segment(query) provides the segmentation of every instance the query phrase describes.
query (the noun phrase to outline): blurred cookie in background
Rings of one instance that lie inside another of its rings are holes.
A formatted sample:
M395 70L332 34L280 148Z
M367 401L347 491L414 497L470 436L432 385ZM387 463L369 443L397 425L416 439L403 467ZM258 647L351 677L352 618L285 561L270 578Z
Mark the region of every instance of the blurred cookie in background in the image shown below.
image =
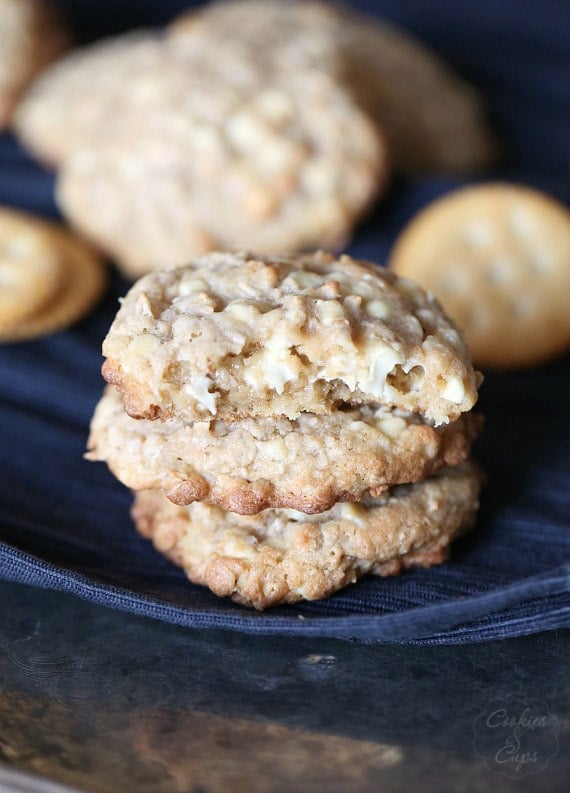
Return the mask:
M282 50L281 67L285 69L302 60L307 65L323 65L345 83L365 109L385 132L393 154L394 168L402 173L442 172L449 173L476 172L490 165L497 155L497 145L485 119L480 99L475 90L459 77L430 48L399 28L333 4L276 0L222 0L184 13L172 23L169 33L171 42L181 50L192 45L197 38L211 38L221 48L224 41L240 39L244 47L259 46L259 42L278 43Z
M129 278L157 268L179 265L210 249L249 248L274 253L320 247L341 248L386 181L388 172L386 147L382 136L345 87L326 71L303 67L280 70L280 51L277 45L264 55L231 43L219 52L208 39L202 38L181 57L171 57L155 82L148 80L145 102L126 104L119 118L110 118L113 136L75 150L64 162L59 173L57 193L59 205L72 224L113 255Z
M275 253L323 247L339 249L347 244L356 225L385 188L392 166L403 172L476 170L490 162L495 148L474 93L423 46L387 25L326 3L238 0L211 4L182 13L163 33L135 33L104 41L70 55L47 72L30 91L17 116L14 127L24 145L43 162L60 168L57 192L60 209L78 230L115 258L126 277L134 278L152 269L178 265L214 249L254 249Z
M58 8L48 0L0 0L0 131L7 127L21 95L34 77L65 50L69 41L67 29Z
M76 149L90 140L100 143L110 129L117 113L121 113L125 100L137 106L154 84L159 86L163 53L160 34L150 31L136 31L124 35L102 40L88 46L76 49L43 73L33 84L18 107L13 120L13 128L20 141L33 156L49 167L57 167Z
M439 298L447 312L464 332L475 361L483 367L507 368L539 364L570 348L570 213L566 207L536 190L513 184L492 183L465 188L454 192L432 203L413 219L396 242L390 258L390 265L398 274L412 278Z

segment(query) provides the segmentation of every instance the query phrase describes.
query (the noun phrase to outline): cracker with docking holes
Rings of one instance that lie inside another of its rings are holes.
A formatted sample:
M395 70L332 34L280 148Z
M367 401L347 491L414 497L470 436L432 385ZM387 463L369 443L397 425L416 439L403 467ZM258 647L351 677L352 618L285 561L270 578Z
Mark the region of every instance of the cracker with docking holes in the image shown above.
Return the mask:
M0 130L7 127L22 94L37 74L62 53L68 44L68 33L57 8L48 0L0 0Z
M138 281L126 296L103 344L104 378L122 391L126 411L135 418L198 420L215 417L229 421L250 416L298 416L303 412L330 414L341 403L388 405L420 414L438 424L449 422L472 408L477 398L478 375L473 369L465 343L436 302L414 283L367 263L322 253L294 257L259 257L246 253L215 253L199 258L186 267L149 274Z
M28 340L60 330L81 318L97 301L105 283L105 273L99 257L84 243L59 226L24 213L0 207L0 338L0 342L11 342Z
M461 189L434 202L413 219L396 242L389 261L392 269L400 275L412 278L439 298L445 309L464 332L475 361L482 366L501 368L526 366L541 363L570 348L570 315L568 297L570 292L570 213L567 208L538 191L514 184L492 183Z
M337 504L328 511L314 516L290 510L266 510L258 515L244 517L199 502L182 508L174 505L159 491L143 491L136 494L132 517L139 532L152 541L157 549L182 568L191 581L208 586L217 596L230 596L238 602L261 609L281 603L322 598L368 574L395 575L412 566L429 566L445 561L451 540L472 525L478 503L481 475L472 461L444 471L417 484L397 487L378 498L367 496L359 504Z
M229 424L216 420L187 424L173 418L164 422L133 419L124 412L120 395L108 387L93 416L87 459L105 462L120 481L132 489L163 489L172 502L182 505L198 500L217 505L240 514L255 514L268 507L292 508L309 513L325 511L338 501L356 501L369 489L377 495L395 484L413 482L426 477L444 466L456 465L468 458L471 443L480 426L480 417L468 414L449 424L436 428L422 422L419 417L380 407L363 406L322 416L306 413L293 420L276 417L242 419Z
M201 38L216 42L215 49L221 50L228 39L239 39L243 47L272 46L277 38L281 47L281 68L286 69L301 59L313 68L323 66L343 80L387 135L396 169L409 173L432 171L439 172L473 172L485 167L495 158L497 147L483 114L480 100L475 91L455 74L429 47L393 25L321 2L285 2L281 0L223 0L182 13L169 27L170 42L182 50L192 47Z

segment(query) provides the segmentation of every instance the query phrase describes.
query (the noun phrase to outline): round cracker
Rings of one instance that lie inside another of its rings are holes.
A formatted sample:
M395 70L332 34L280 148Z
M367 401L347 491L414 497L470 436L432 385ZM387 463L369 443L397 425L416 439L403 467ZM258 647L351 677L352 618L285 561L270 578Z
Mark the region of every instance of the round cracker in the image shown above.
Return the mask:
M458 190L431 204L412 220L397 241L391 255L390 265L399 274L413 279L433 293L464 332L475 361L482 366L505 368L538 364L564 351L570 344L570 312L567 307L570 290L570 214L566 207L536 190L513 184L493 183Z
M40 311L65 287L66 271L62 249L54 243L52 225L38 220L28 215L5 208L0 208L0 336L9 332L11 328Z
M30 308L30 300L26 305L26 313L13 309L11 320L0 323L0 342L16 342L29 340L61 330L79 320L95 303L102 293L106 280L106 275L99 256L85 243L58 226L23 214L9 212L17 216L19 234L15 234L13 245L17 246L19 238L36 235L51 252L51 258L59 264L58 276L44 289L44 300L35 299L35 308ZM39 269L33 259L28 259L26 274L29 290L34 291L37 286L34 280ZM25 296L26 292L21 286L21 279L18 279L18 288Z

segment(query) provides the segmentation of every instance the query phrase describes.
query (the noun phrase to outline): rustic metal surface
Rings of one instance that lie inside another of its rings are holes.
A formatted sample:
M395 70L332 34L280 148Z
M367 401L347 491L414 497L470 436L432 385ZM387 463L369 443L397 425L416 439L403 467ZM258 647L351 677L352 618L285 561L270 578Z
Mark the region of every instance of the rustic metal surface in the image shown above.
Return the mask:
M93 793L217 793L222 790L249 793L412 791L563 791L568 777L568 634L552 633L492 644L437 648L369 646L332 640L256 637L212 631L191 631L101 608L59 593L0 582L0 757L5 767L30 772ZM520 739L539 757L518 769L508 762L498 774L491 755L499 748L492 727L484 727L482 755L477 732L489 700L514 696L549 715L547 727ZM10 788L0 776L1 790L35 790L34 786Z

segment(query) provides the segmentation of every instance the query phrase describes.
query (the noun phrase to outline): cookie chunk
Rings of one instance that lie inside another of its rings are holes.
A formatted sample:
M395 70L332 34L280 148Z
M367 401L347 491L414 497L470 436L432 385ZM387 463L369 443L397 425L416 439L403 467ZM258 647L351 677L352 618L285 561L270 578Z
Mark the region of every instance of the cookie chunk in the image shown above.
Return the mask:
M52 333L74 323L94 304L100 295L105 282L104 270L99 259L89 247L57 225L14 210L0 207L0 342L21 341Z
M257 60L255 52L240 53L229 46L214 59L211 49L203 44L184 56L170 58L160 75L160 89L135 107L130 99L112 123L113 139L78 148L65 161L58 178L57 195L60 207L73 224L116 258L128 275L181 264L208 250L251 247L273 253L325 246L340 248L387 180L386 148L380 133L344 87L324 71L299 69L285 72Z
M261 609L281 603L322 598L368 574L395 575L412 566L429 566L446 560L450 540L471 526L477 508L481 477L475 464L468 462L413 485L397 487L378 498L366 497L359 504L338 504L328 511L311 517L292 510L267 510L255 516L242 517L213 506L197 503L184 507L176 507L159 491L143 491L136 494L132 517L140 533L152 541L157 549L182 568L191 581L208 586L217 596L230 596L238 602Z
M385 404L422 415L440 425L471 409L477 398L477 377L462 339L434 300L413 283L366 263L322 253L293 258L259 257L245 253L217 253L202 257L186 267L150 274L141 279L128 293L104 342L104 378L122 391L126 411L135 418L197 420L215 417L226 420L254 416L286 416L292 419L304 412L327 414L343 403Z
M0 0L0 130L7 128L21 95L36 75L63 52L68 43L68 35L63 21L55 6L48 0Z
M219 50L229 38L238 40L244 48L263 42L270 48L278 40L281 46L281 68L286 69L302 60L305 66L325 68L346 84L387 135L396 169L407 173L428 172L473 172L485 167L495 158L497 146L484 117L479 98L474 90L462 80L427 46L390 24L319 2L284 2L280 0L236 0L218 2L182 13L170 27L170 40L181 49L192 46L200 38L215 41Z
M163 422L133 419L124 412L120 395L109 387L95 411L90 434L87 459L105 461L118 480L132 489L163 489L172 502L183 505L199 500L242 514L255 514L268 507L292 508L309 513L323 512L338 501L356 501L369 489L377 495L395 484L417 481L445 466L460 464L468 457L471 443L480 426L480 416L467 415L450 424L435 428L422 422L419 417L384 408L363 407L337 411L324 417L303 412L297 419L275 418L242 419L229 424L216 420L186 424L174 418Z
M107 134L112 133L114 119L123 109L125 103L132 104L134 113L140 104L144 104L148 96L160 90L165 58L159 35L150 31L137 31L93 44L73 51L44 72L34 83L18 107L13 124L14 129L20 141L37 159L52 167L59 166L71 152L91 141L101 144Z
M515 367L541 363L570 347L570 312L567 307L570 290L570 214L567 208L535 190L516 185L498 183L465 188L434 202L413 219L397 241L391 256L391 266L398 274L412 278L438 297L449 314L464 332L476 362L487 367Z

